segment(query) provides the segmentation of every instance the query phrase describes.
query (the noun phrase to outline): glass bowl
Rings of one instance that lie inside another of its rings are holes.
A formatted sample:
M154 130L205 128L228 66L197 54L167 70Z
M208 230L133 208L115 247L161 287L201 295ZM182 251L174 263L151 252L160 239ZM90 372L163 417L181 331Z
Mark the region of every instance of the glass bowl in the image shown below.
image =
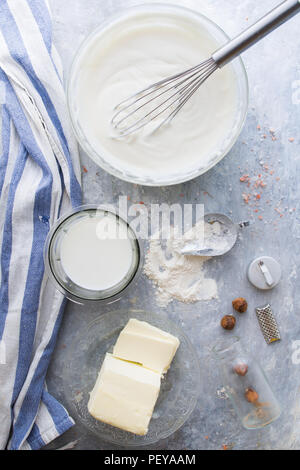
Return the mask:
M74 339L66 353L63 375L63 384L66 401L70 412L74 419L79 421L90 431L103 440L122 447L143 446L153 444L160 440L168 437L180 428L188 418L196 406L200 385L200 369L197 354L192 344L181 328L172 322L162 313L156 314L140 310L122 311L118 310L101 315L80 331ZM106 352L111 352L119 334L130 318L146 321L178 337L181 342L170 368L162 382L160 392L149 427L147 435L139 436L96 420L89 414L87 406L89 399L89 394L94 385Z
M179 14L187 16L203 25L220 46L228 42L230 38L226 34L219 26L201 14L192 10L182 7L173 5L157 4L145 4L139 6L128 8L123 10L103 23L91 34L86 39L81 46L76 54L72 64L67 87L67 101L72 124L75 134L80 145L93 161L109 173L123 180L147 186L163 186L177 184L190 180L204 173L217 164L229 151L235 143L244 125L248 107L248 84L247 75L242 60L238 58L230 64L234 72L238 90L237 106L235 120L234 124L229 134L224 140L223 144L205 159L208 161L202 165L199 161L199 167L187 168L187 170L181 174L175 173L160 177L159 170L154 178L139 175L137 171L127 171L116 163L112 165L105 156L107 152L104 148L99 145L99 150L95 150L86 136L80 124L80 120L77 110L76 87L79 79L82 62L88 49L95 40L102 40L96 37L103 34L106 30L116 23L125 19L130 15L134 15L157 12Z

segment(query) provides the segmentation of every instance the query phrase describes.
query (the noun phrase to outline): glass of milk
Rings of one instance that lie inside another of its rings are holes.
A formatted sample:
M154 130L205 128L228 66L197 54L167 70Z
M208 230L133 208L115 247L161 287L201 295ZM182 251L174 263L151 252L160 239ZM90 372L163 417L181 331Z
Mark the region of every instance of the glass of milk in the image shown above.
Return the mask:
M90 301L100 301L113 302L119 299L136 278L141 266L141 246L134 232L126 221L117 214L102 206L93 206L89 205L80 207L59 219L48 235L45 247L45 265L49 276L55 284L58 290L71 300L81 304Z

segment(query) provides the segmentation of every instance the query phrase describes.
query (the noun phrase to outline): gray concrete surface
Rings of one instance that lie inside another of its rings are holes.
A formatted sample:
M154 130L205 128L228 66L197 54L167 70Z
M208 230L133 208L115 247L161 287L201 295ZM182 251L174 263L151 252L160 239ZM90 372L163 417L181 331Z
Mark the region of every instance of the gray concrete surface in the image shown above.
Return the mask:
M224 444L233 449L300 449L300 366L292 363L293 342L300 339L300 296L298 267L300 259L299 239L300 235L299 173L300 169L300 60L300 14L243 56L249 77L250 89L250 107L245 127L232 151L212 170L191 182L167 188L146 188L119 181L99 168L82 152L84 203L116 203L119 195L129 195L133 202L204 202L206 212L221 211L239 220L250 218L255 222L249 229L243 231L237 244L231 253L213 261L207 266L207 273L218 281L219 300L192 304L171 303L165 310L169 317L182 325L197 349L202 365L201 379L202 385L197 408L189 420L174 436L152 447L158 449L222 449ZM217 365L211 358L209 348L225 334L218 324L223 314L232 313L231 300L238 296L246 297L249 304L248 312L238 319L236 331L244 343L257 357L265 369L283 409L282 418L263 430L249 431L243 429L229 403L220 392L222 385ZM143 3L137 0L50 0L53 15L54 39L62 58L66 73L78 45L104 18L123 7ZM177 0L178 3L202 12L214 20L231 36L237 33L277 4L279 0L266 0L260 3L253 0ZM80 326L111 307L82 307L69 303L66 311L57 346L48 375L48 386L53 395L65 403L61 378L66 349ZM262 253L276 257L284 270L281 283L271 292L261 292L252 287L246 279L246 270L250 261ZM267 346L257 324L254 308L267 302L271 303L282 333L282 342ZM47 447L54 450L72 441L77 441L75 449L112 449L111 445L99 440L78 424ZM159 312L154 293L155 289L146 277L142 276L139 281L137 291L122 299L117 308L129 308L133 306ZM251 187L239 179L244 175L251 177ZM256 180L262 180L266 186L252 187Z

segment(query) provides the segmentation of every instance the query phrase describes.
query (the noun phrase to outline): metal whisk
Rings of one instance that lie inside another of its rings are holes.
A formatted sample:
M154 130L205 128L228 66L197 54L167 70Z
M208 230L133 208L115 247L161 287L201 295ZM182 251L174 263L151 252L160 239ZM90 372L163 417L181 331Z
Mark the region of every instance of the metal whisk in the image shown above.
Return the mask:
M117 135L121 137L131 134L146 126L151 122L155 121L155 130L172 121L182 108L200 87L217 69L221 68L300 11L300 0L286 0L249 28L215 52L210 58L189 69L153 84L121 102L114 109L115 113L111 121L113 127Z

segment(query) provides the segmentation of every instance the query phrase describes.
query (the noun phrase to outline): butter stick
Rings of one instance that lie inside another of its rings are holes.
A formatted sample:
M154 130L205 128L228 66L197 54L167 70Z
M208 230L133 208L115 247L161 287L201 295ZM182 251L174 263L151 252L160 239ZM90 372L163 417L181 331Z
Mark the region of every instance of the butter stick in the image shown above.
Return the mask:
M130 432L140 435L144 435L148 432L148 427L160 389L160 375L153 371L144 368L136 364L129 363L114 357L107 353L94 387L90 395L88 406L89 413L96 419Z
M125 360L139 363L145 367L162 374L166 373L169 368L180 343L176 337L164 331L145 322L131 318L120 334L113 351L114 356Z

